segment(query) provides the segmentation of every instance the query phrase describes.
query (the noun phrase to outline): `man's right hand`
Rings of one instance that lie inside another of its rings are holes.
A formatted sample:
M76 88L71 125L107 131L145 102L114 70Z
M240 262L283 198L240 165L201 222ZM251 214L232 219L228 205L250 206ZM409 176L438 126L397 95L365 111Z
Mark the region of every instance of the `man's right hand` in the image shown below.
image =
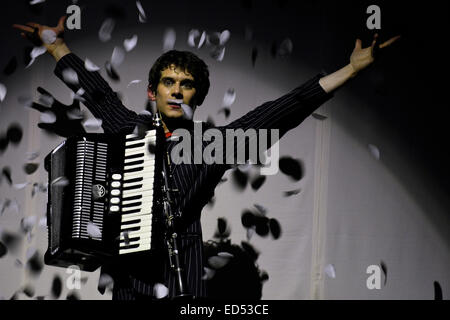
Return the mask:
M71 52L70 51L64 42L63 38L64 28L64 23L67 16L62 16L59 20L57 27L50 27L31 22L29 22L25 25L13 24L13 27L22 31L21 36L27 39L32 42L36 46L45 46L47 50L57 61L65 55Z

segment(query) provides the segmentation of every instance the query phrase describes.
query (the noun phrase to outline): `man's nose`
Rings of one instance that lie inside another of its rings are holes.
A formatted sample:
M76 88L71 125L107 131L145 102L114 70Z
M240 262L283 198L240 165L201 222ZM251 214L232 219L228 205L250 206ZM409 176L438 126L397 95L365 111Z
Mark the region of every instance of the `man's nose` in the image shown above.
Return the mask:
M179 83L175 83L175 84L172 88L172 96L176 97L177 98L182 98L183 96L180 85Z

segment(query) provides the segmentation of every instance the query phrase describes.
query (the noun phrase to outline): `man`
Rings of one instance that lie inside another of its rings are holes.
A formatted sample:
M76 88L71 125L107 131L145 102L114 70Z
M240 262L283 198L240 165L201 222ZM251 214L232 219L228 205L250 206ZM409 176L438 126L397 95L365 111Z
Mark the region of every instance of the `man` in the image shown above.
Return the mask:
M22 36L38 44L43 44L57 62L55 74L63 80L62 72L69 67L78 74L78 84L66 83L75 93L81 88L84 92L85 104L95 117L102 119L102 125L105 133L131 133L137 125L148 125L151 121L151 115L139 115L127 109L98 72L88 72L84 67L84 62L72 53L64 42L61 36L64 30L64 16L56 27L52 28L34 23L13 26L22 31ZM227 129L279 129L280 137L299 124L316 109L331 97L333 91L374 61L373 52L377 45L376 35L370 47L362 48L361 41L357 40L348 65L329 75L318 75L287 94L273 101L267 102L226 126L218 128L222 132ZM180 237L181 261L184 266L189 292L198 298L207 296L205 284L202 280L203 267L202 244L202 234L200 222L201 210L213 194L215 188L229 166L216 163L210 164L190 164L182 163L172 167L174 187L179 190L174 199L174 207L179 209L182 215L182 223ZM206 64L193 54L188 52L170 51L161 56L152 68L149 75L148 98L156 103L156 108L162 117L166 136L170 136L175 129L184 128L192 133L193 123L186 116L187 109L181 106L185 105L193 110L202 103L209 89L209 73ZM169 290L169 297L175 294L175 279L168 265L168 260L162 251L159 257L153 256L150 261L127 261L125 265L105 267L106 271L114 277L113 299L151 299L156 285L164 284ZM43 43L43 33L54 32L57 37L52 43ZM395 37L377 47L386 47L399 38ZM172 141L167 146L169 153L177 143ZM203 142L202 146L193 146L204 149L207 144Z

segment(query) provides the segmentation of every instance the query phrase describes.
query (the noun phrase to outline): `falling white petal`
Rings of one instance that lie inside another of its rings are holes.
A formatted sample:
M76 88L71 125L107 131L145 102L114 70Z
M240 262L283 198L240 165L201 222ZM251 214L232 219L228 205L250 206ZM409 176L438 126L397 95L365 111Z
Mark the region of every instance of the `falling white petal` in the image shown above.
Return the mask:
M111 58L111 63L113 66L114 67L118 67L124 60L125 56L125 52L122 48L118 47L113 48L113 52Z
M176 38L176 33L174 29L170 28L168 29L166 29L166 30L163 37L163 51L166 52L173 49L175 44Z
M196 38L200 36L200 34L199 30L195 29L191 29L188 35L188 41L187 41L189 46L191 47L195 47L196 46L195 41Z
M103 22L98 34L99 38L102 42L106 42L110 40L111 38L111 34L113 30L115 25L115 21L111 18L108 18Z
M55 178L51 183L52 187L64 187L68 185L69 183L68 179L64 176L62 176Z
M230 36L231 35L229 30L225 30L220 34L219 39L219 41L220 45L223 45L229 40Z
M67 117L72 120L76 120L84 118L83 117L83 113L78 109L73 109L67 112ZM74 95L74 99L76 99L77 95ZM83 98L79 99L80 100Z
M56 121L56 117L54 113L50 111L46 111L42 113L41 112L40 119L42 123L54 123Z
M101 274L99 278L98 285L99 287L103 287L105 288L109 286L112 286L114 282L113 278L109 275L104 273L102 274Z
M375 145L369 144L368 147L371 154L378 160L380 160L380 152L379 150Z
M221 60L222 62L224 57L225 51L225 47L223 46L218 46L214 48L213 49L210 54L211 56L211 57L220 62Z
M128 87L133 84L136 84L141 82L141 80L133 80L126 86Z
M23 182L25 183L21 183L15 184L13 185L14 189L19 190L23 189L29 184L31 183L29 182Z
M158 299L159 299L163 298L167 296L169 292L168 288L164 285L159 283L157 283L154 285L153 292L154 296Z
M46 228L47 226L47 218L45 217L41 217L43 218L40 218L38 225L41 228Z
M4 99L7 93L7 89L5 85L1 83L0 84L0 101L1 103Z
M43 42L47 44L52 44L56 41L57 37L56 33L52 30L48 29L46 29L42 31L41 37Z
M92 237L97 238L101 237L101 232L98 226L94 224L90 221L89 220L87 227L87 233Z
M101 69L90 60L87 58L86 57L84 65L86 69L87 70L91 72L97 71Z
M193 116L193 112L192 108L188 105L185 104L181 104L181 108L182 108L184 113L183 115L187 120L191 120Z
M207 32L203 31L200 38L198 46L199 50L202 47L205 42L206 38L206 33Z
M223 100L223 104L222 102L223 107L229 107L234 103L236 96L235 89L231 88L229 88L224 95Z
M31 52L30 55L31 58L34 59L43 54L46 53L47 50L45 46L40 46L42 47L34 47Z
M329 277L334 279L335 277L336 279L335 269L333 265L332 264L328 264L328 265L324 267L324 271Z
M251 240L251 239L255 232L255 228L254 227L252 228L248 228L247 231L246 236L248 241Z
M234 255L228 252L219 252L217 255L221 257L230 258L230 259L234 257Z
M265 215L267 212L267 208L266 208L263 206L258 204L254 204L254 206L261 214Z
M210 268L204 267L204 275L202 276L202 280L209 280L213 278L216 272L215 270Z
M146 14L139 0L137 2L136 0L136 5L139 12L139 21L143 23L146 22Z
M211 267L217 270L218 269L223 268L229 262L230 258L226 257L217 256L213 256L209 258L208 257L208 262Z
M135 34L129 39L125 39L123 44L126 51L128 52L132 50L133 50L136 45L138 40L138 36Z
M152 113L150 111L146 110L142 110L140 113L139 111L139 115L145 115L152 116Z
M89 130L96 130L100 129L102 124L102 120L100 119L94 118L90 118L83 122L83 124L84 128L88 131Z
M54 98L52 96L45 94L44 94L40 96L38 100L41 104L47 107L51 107L52 106L54 102Z
M45 0L33 0L28 4L33 5L45 2Z
M35 215L31 215L33 216L26 217L21 220L21 226L23 230L27 230L27 231L32 229L33 228L37 221L37 217Z
M65 82L72 84L78 84L78 76L76 72L71 68L67 68L62 71L62 75Z

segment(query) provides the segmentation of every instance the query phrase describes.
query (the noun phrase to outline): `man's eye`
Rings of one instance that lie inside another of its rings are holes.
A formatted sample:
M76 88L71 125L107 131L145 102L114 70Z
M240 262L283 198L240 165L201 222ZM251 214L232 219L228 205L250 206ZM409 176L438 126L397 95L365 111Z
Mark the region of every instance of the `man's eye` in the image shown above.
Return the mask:
M193 84L191 83L184 83L183 86L185 89L192 89L193 88Z
M167 86L171 86L173 83L173 81L169 79L164 79L163 82L164 85Z

